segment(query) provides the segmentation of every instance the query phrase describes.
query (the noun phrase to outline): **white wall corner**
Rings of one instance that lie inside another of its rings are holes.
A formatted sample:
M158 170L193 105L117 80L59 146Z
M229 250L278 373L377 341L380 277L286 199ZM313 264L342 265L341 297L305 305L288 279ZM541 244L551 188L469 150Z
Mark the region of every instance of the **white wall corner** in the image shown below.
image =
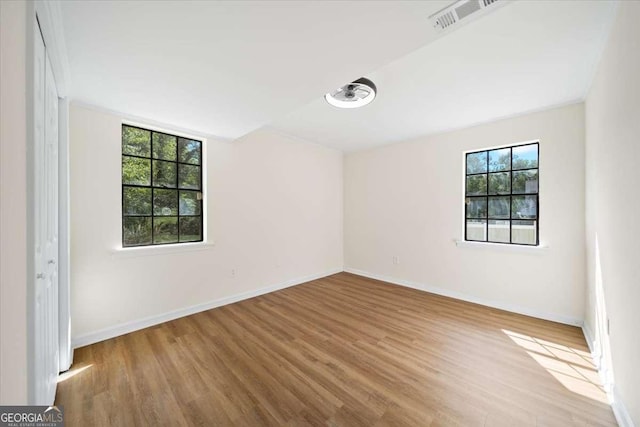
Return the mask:
M592 332L585 321L581 327L584 336L597 369L600 370L601 359L601 355L597 348L595 344L594 336Z
M617 387L613 384L606 384L607 381L605 372L602 370L603 366L602 355L597 346L592 332L585 322L582 326L582 330L584 335L600 378L606 391L608 390L607 395L616 419L620 427L635 427L635 426L625 405L621 399Z
M446 289L412 281L390 277L351 268L345 268L345 272L354 274L369 278L419 290L468 302L523 315L579 327L583 325L583 320L567 316L543 312L533 309L514 305L507 303L495 301L477 297Z

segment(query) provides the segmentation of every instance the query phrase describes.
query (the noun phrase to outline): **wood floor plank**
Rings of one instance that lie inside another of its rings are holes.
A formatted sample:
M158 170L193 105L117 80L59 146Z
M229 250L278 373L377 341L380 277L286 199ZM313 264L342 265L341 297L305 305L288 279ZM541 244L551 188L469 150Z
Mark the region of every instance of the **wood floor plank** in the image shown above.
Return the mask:
M223 426L536 426L616 425L582 333L578 328L502 311L342 272L326 278L172 321L76 350L73 368L59 384L56 404L64 406L67 426L144 426L148 425Z

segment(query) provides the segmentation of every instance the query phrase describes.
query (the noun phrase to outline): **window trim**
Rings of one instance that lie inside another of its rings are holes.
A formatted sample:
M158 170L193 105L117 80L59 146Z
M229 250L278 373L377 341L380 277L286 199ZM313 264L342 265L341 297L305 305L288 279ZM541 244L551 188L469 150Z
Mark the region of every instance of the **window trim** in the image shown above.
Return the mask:
M513 144L507 144L481 149L468 150L463 152L463 173L462 198L463 202L462 217L462 240L455 240L457 247L491 247L524 249L531 248L547 248L541 244L540 237L540 170L541 166L540 159L540 140L530 140L532 141L521 142ZM512 221L515 221L511 214L512 200L513 196L528 196L536 196L536 216L535 220L536 232L536 244L518 243L512 243ZM490 170L489 166L490 158L488 152L497 150L506 149L510 149L510 166L508 170L502 171L496 171L493 173L510 172L510 190L508 194L489 194L489 180ZM528 170L538 170L538 187L536 193L513 193L513 172L527 171ZM513 149L531 145L536 145L537 149L537 168L513 169ZM509 218L499 219L495 218L489 219L488 202L490 197L501 197L499 196L509 197ZM489 220L501 220L509 222L509 242L498 242L489 240ZM475 197L480 198L486 198L487 202L487 213L485 218L467 218L467 199ZM467 174L467 156L470 154L487 152L487 171L473 174ZM467 196L467 176L487 175L487 187L485 195ZM486 236L487 240L469 240L467 237L467 220L486 220Z
M455 245L460 248L475 250L489 250L507 252L512 252L534 254L540 255L545 253L549 250L549 246L541 244L537 245L512 244L477 241L467 241L458 239L454 239Z
M168 244L148 245L131 246L125 247L122 246L111 249L111 256L115 258L131 258L164 255L191 252L205 251L214 248L216 242L197 241L199 242L188 242Z
M213 246L213 242L208 242L206 226L207 207L206 198L206 138L199 136L169 130L155 126L138 123L126 120L122 120L120 124L120 176L121 198L120 245L114 250L113 255L140 256L174 252L175 250L184 251L204 250ZM182 215L178 214L166 216L178 218L178 240L180 235L180 217L200 217L201 240L182 242L153 243L153 220L156 216L153 210L153 189L160 189L176 190L178 198L178 211L179 209L179 195L181 190L178 186L174 188L153 187L153 164L154 160L164 161L176 164L176 180L179 180L179 164L194 166L200 167L200 190L181 189L187 191L197 191L201 194L200 215ZM124 246L124 221L126 217L136 217L136 215L126 215L124 211L124 189L128 188L147 188L151 190L151 215L139 215L137 216L151 218L151 243L147 244ZM153 154L153 133L168 135L176 138L176 151L179 149L179 138L200 142L200 164L179 162L178 151L176 155L176 160L154 159ZM124 156L146 160L150 160L150 180L149 185L127 184L123 183L122 162ZM123 153L123 130L125 126L142 130L150 133L150 150L149 157L127 154Z

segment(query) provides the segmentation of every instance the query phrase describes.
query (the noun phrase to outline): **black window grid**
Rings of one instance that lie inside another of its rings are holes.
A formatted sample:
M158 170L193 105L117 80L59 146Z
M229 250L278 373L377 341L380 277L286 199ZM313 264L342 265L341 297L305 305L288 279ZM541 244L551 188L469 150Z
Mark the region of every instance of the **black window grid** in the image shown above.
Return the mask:
M539 200L540 182L540 163L539 142L535 142L503 147L475 151L465 153L465 178L464 195L465 200L464 225L464 235L465 241L525 246L539 246L539 228L540 206ZM527 171L537 171L538 175L537 191L533 192L513 192L513 178L514 172L524 172ZM513 168L513 149L527 146L536 146L537 167L533 168ZM513 197L529 196L535 197L536 211L535 218L513 218ZM535 221L535 243L525 243L513 242L513 221ZM509 197L509 218L489 217L489 206L488 202L490 197ZM489 193L489 175L498 173L510 173L510 188L508 193ZM509 242L497 241L493 241L489 239L489 221L509 221ZM509 157L510 161L508 169L497 171L490 171L490 158L489 153L492 151L505 150L509 148ZM467 195L468 189L467 177L486 175L486 194L478 195ZM468 238L468 229L467 224L468 220L474 220L485 221L485 232L486 240L476 240ZM479 153L486 153L486 172L468 173L468 156ZM471 199L486 199L486 204L485 215L476 217L468 217L469 203Z
M150 144L149 157L131 154L121 153L121 164L125 157L149 160L150 168L149 185L139 184L125 184L123 178L121 169L122 190L121 195L121 213L122 222L121 227L123 247L134 247L176 245L188 243L195 243L204 241L204 216L203 211L204 207L203 178L203 141L153 130L133 125L122 124L122 137L121 148L124 141L124 128L127 127L149 132ZM151 215L125 214L125 188L142 188L151 190ZM151 218L151 243L132 245L125 244L125 218ZM171 190L176 191L176 196L178 200L177 215L156 215L154 210L155 190ZM176 164L176 178L175 187L159 186L153 186L153 170L154 160ZM155 218L177 218L177 228L178 238L176 242L169 242L155 243ZM165 135L176 138L176 160L168 160L154 157L153 144L153 134ZM195 141L200 144L199 156L200 160L199 164L180 161L179 144L180 139ZM200 239L180 242L180 218L199 218ZM199 178L198 189L179 187L179 165L187 165L199 168ZM190 215L180 214L180 191L198 193L199 215Z

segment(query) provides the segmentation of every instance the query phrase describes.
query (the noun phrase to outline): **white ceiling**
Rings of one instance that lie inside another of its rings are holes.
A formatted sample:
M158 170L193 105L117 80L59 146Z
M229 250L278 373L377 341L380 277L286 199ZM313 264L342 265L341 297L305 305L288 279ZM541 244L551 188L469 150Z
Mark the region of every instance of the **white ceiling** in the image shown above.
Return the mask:
M427 16L448 4L447 0L434 2L392 1L313 2L309 1L254 2L122 1L61 1L71 75L69 95L74 100L223 138L237 138L321 97L326 92L401 57L436 38L435 31L427 24Z
M517 1L495 11L389 64L365 74L376 83L379 93L373 103L360 109L342 110L328 105L319 92L313 102L275 121L271 126L285 133L346 151L356 150L458 128L577 101L584 99L600 57L615 7L614 2L598 1Z
M354 1L332 2L310 1L202 2L180 1L61 1L71 75L69 94L74 100L206 134L233 139L266 125L297 137L347 151L356 150L463 127L583 99L592 78L613 14L615 3L603 1L516 1L440 37L428 22L428 16L453 1ZM378 98L369 106L352 110L337 109L324 102L323 94L363 75L372 79L379 88Z

